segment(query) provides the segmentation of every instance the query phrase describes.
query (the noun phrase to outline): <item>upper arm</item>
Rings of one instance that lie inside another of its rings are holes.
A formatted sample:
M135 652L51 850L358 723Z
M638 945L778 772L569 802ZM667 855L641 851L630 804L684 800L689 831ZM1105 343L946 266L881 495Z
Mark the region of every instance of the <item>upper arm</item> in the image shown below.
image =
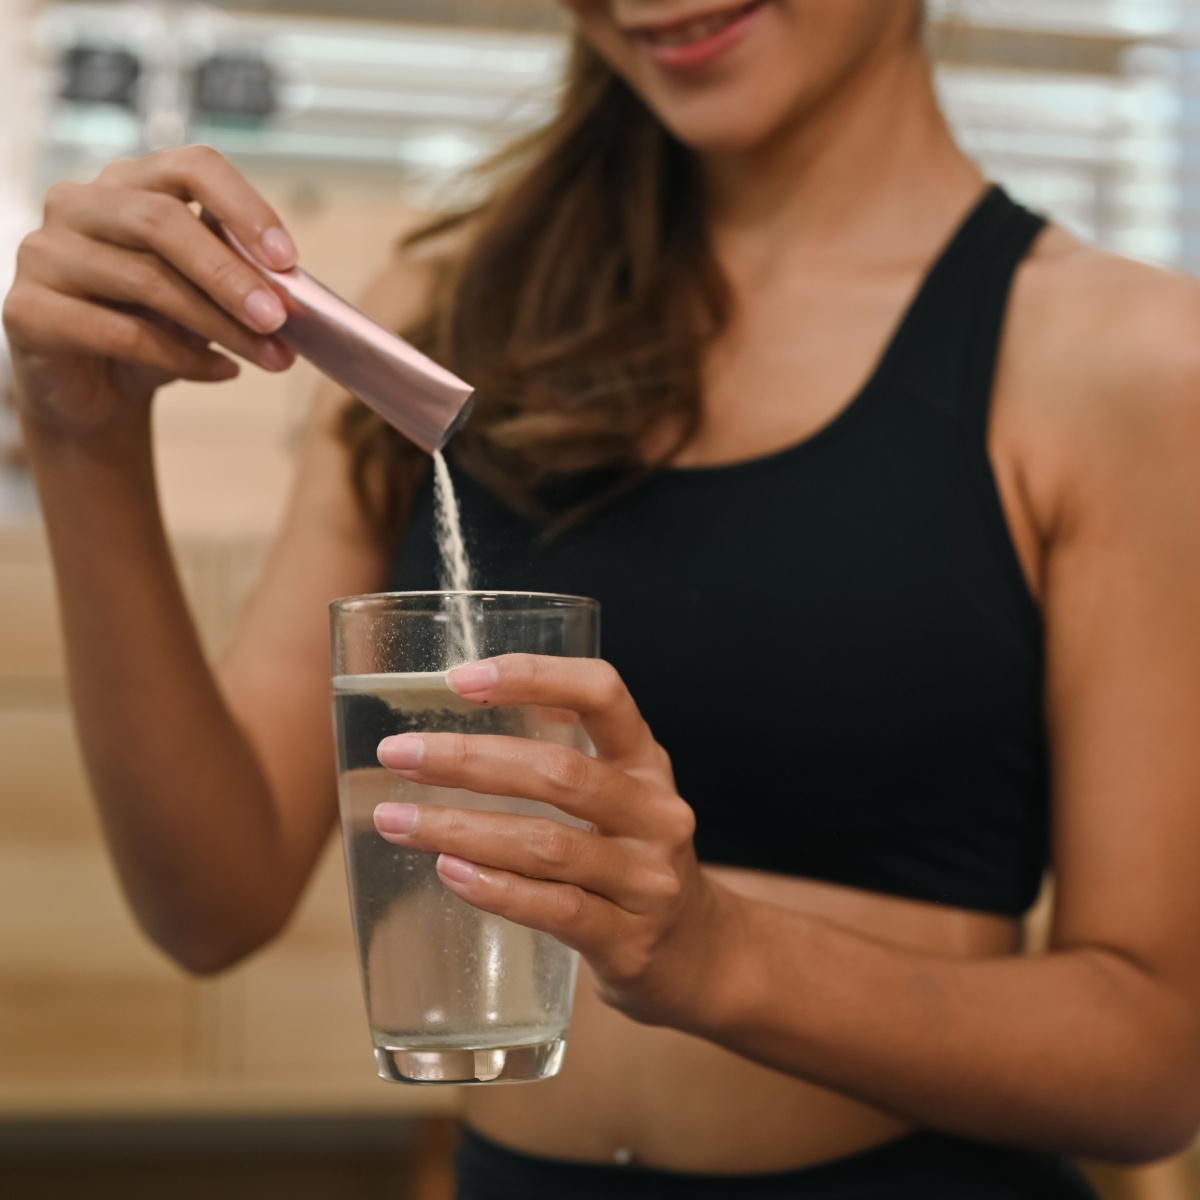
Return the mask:
M1134 300L1094 314L1092 366L1066 365L1078 386L1065 376L1057 380L1058 396L1045 398L1058 423L1049 440L1057 444L1053 530L1045 560L1044 609L1047 646L1046 702L1051 744L1056 911L1053 940L1059 948L1096 947L1114 952L1172 990L1200 1035L1200 824L1200 287L1149 273L1134 282Z
M328 604L337 597L378 590L385 578L387 549L361 512L350 481L348 455L336 432L336 419L348 397L338 385L324 380L318 389L300 442L298 466L287 512L260 579L243 612L235 634L218 665L218 677L228 705L251 744L270 787L285 853L298 878L305 878L327 836L336 813L334 747L332 735ZM428 293L429 273L422 265L396 257L369 287L360 303L364 310L389 327L398 328L415 316Z

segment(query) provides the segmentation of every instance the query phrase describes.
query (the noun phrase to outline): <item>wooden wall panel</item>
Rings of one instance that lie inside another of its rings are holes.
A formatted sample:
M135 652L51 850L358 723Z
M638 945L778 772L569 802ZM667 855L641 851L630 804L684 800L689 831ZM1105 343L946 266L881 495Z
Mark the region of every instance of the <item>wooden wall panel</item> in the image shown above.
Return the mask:
M5 530L0 538L0 555L4 561L0 573L0 678L41 679L62 677L63 664L56 597L48 553L43 540L35 530Z
M70 1085L74 1079L91 1076L183 1082L188 1053L188 981L140 936L121 897L107 856L100 844L80 845L6 839L0 854L0 1075L7 1085L25 1079Z
M0 848L20 843L48 846L94 845L99 837L99 822L88 788L72 719L61 686L50 696L35 696L23 705L13 690L0 695Z

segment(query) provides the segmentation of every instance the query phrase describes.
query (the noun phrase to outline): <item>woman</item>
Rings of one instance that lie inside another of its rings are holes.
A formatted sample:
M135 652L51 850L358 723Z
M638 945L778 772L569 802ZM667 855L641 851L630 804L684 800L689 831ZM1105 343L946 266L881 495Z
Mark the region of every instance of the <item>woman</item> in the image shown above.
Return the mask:
M550 704L579 711L600 753L594 761L540 744L411 735L383 742L380 761L406 778L550 800L597 826L571 833L498 816L380 807L381 835L438 854L442 881L470 903L553 933L582 951L587 965L563 1075L537 1087L472 1091L460 1168L461 1196L1068 1197L1089 1194L1056 1154L1147 1160L1184 1146L1200 1121L1200 904L1193 859L1200 841L1200 528L1198 290L1192 282L1096 252L990 190L950 137L931 88L916 0L576 0L580 44L560 116L477 213L429 231L374 287L369 305L480 386L479 411L458 445L456 475L484 586L586 592L604 603L607 663L514 657L460 668L451 683L480 702ZM435 586L428 483L405 448L331 391L317 404L286 529L218 675L209 674L182 601L155 506L148 415L153 390L171 377L220 381L237 369L213 344L273 370L287 367L278 305L185 207L197 200L278 268L295 256L274 212L216 153L196 148L112 164L94 184L54 187L5 309L60 584L73 690L86 755L124 885L148 934L192 971L220 970L268 940L285 922L334 821L324 606L338 594ZM1050 842L1058 899L1050 952L1021 956L1019 921L1035 896Z

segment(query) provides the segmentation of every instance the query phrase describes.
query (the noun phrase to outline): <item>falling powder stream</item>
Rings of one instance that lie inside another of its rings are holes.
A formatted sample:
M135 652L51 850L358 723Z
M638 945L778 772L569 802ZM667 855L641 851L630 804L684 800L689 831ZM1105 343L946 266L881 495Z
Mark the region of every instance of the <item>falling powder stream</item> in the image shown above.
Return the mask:
M442 453L438 451L433 454L436 515L436 534L440 559L441 585L444 590L457 593L467 593L472 589L471 570L463 536L457 499L447 463ZM472 624L469 599L465 594L454 596L452 618L454 626L450 640L451 666L479 658Z

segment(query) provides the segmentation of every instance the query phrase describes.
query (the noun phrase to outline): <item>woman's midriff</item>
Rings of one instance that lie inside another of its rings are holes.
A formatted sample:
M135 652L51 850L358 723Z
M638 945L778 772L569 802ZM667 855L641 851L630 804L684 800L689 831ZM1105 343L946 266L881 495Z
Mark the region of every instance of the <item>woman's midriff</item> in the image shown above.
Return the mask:
M841 1095L761 1067L701 1039L631 1021L598 1001L586 965L582 967L565 1062L559 1077L540 1083L468 1090L464 1097L462 1116L477 1131L502 1144L531 1154L593 1162L627 1161L672 1170L724 1173L791 1170L844 1156L899 1137L911 1127L889 1115ZM1020 949L1020 927L1014 920L810 881L710 866L710 874L741 893L822 918L901 947L964 957L1008 955Z

